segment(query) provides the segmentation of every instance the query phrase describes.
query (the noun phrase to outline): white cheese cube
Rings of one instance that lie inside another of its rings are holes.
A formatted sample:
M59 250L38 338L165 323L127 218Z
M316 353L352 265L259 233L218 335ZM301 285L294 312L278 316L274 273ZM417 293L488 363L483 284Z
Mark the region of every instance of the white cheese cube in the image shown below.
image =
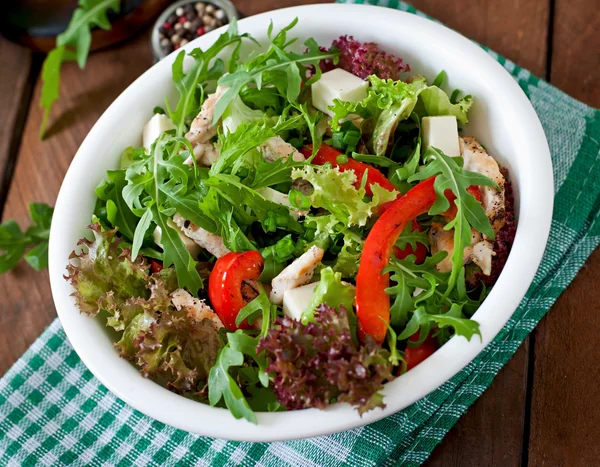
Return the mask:
M456 117L452 116L435 116L433 117L423 117L421 123L422 127L423 143L425 151L429 147L433 147L438 149L448 156L455 157L460 155L458 130Z
M319 283L319 281L285 291L283 295L283 312L288 316L296 320L300 320L304 312L308 306L314 294L315 289Z
M201 252L201 247L183 233L179 227L170 219L167 222L168 225L178 233L183 242L185 247L190 253L194 258ZM164 248L162 244L162 230L158 225L153 232L153 237L154 241L160 248Z
M359 102L367 97L368 82L342 69L338 68L322 74L320 79L311 86L312 92L312 102L314 107L330 116L334 115L328 107L332 105L334 99L350 102Z
M149 152L153 143L159 138L164 131L172 130L176 128L171 120L166 116L162 114L156 114L148 121L143 130L143 147Z

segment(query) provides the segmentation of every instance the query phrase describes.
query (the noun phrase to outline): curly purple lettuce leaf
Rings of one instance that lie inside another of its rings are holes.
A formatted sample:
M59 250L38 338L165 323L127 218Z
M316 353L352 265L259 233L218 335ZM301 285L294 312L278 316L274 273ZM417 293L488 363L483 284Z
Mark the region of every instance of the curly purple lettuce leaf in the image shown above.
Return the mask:
M396 56L385 52L380 49L377 43L373 42L361 42L357 40L352 36L343 35L332 42L332 49L322 47L320 51L325 52L335 49L339 50L340 54L336 64L332 59L322 60L320 64L321 71L325 72L337 68L341 68L363 79L367 79L368 76L375 75L382 79L391 79L396 81L400 79L401 73L410 71L410 66L404 63L402 58Z
M321 409L334 402L345 402L356 406L360 415L376 407L385 407L381 391L384 383L394 378L388 352L369 339L363 346L353 341L350 330L347 311L343 306L334 309L322 304L316 310L314 322L303 324L286 316L277 318L275 325L261 341L257 349L259 353L264 351L268 364L266 370L272 378L272 386L279 403L288 409L293 410L315 407Z

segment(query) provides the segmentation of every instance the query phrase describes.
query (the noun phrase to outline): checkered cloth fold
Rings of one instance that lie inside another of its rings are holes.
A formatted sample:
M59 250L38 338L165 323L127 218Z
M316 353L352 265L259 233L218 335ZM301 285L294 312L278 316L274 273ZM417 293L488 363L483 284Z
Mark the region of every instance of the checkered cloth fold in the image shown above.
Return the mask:
M85 367L71 347L58 321L53 323L0 381L0 466L75 465L161 466L190 465L334 466L420 465L465 411L489 386L496 375L570 282L600 241L599 204L600 184L594 179L600 168L600 112L573 99L509 61L489 51L514 77L530 99L541 121L549 141L554 167L556 200L549 245L539 270L526 296L513 316L500 333L472 363L440 388L403 411L371 425L338 434L293 442L263 443L228 442L190 434L165 425L139 413L111 394ZM409 5L392 0L365 1L421 14Z

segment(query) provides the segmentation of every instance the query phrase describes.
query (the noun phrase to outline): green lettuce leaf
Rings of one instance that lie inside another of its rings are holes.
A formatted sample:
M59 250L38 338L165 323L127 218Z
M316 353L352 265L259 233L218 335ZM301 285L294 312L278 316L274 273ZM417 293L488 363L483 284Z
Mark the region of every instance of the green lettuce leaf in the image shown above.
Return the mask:
M416 79L411 84L400 81L386 80L381 79L371 74L368 78L371 84L366 98L359 102L344 102L336 99L330 108L334 113L331 122L332 131L340 131L339 121L344 119L351 115L358 115L368 122L364 126L374 128L368 144L375 154L380 156L385 154L390 138L399 122L408 118L416 104L419 94L426 86L424 78Z
M309 198L313 207L326 209L337 219L348 227L354 226L364 226L371 215L376 212L376 208L381 204L395 199L399 192L385 190L376 184L372 186L373 196L371 200L365 201L365 190L363 185L359 189L355 189L356 177L354 171L341 171L337 168L326 166L321 167L306 165L305 167L292 170L292 178L297 179L301 178L311 183L314 189Z
M443 90L436 86L428 86L420 92L418 105L415 109L419 117L428 116L445 116L450 115L456 117L458 122L464 124L468 123L468 114L473 102L472 97L468 95L464 97L454 104L451 101L449 97Z
M342 283L342 275L338 272L334 272L330 266L321 270L321 276L320 281L315 290L312 298L309 304L303 313L302 318L303 325L314 320L314 315L316 310L319 305L324 304L335 309L342 306L348 311L352 311L355 298L355 289L351 285Z

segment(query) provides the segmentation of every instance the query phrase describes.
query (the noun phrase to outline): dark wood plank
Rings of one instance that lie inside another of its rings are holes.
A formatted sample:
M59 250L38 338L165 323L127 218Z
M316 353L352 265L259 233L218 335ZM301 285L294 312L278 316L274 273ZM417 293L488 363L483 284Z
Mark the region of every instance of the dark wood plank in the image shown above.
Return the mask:
M600 410L597 403L600 398L598 359L600 355L597 344L600 315L597 310L600 299L600 250L596 250L577 277L538 327L536 338L531 414L531 425L529 449L529 458L531 466L596 466L600 457ZM600 80L600 13L584 0L556 0L551 73L551 82L572 96L592 106L600 107L600 90L597 85Z
M507 365L499 374L490 387L459 421L428 460L426 466L516 466L521 465L525 416L529 345L528 338ZM546 54L549 12L549 0L522 2L518 0L503 1L466 1L414 0L414 6L468 37L488 47L540 76L544 76L546 72Z
M30 51L11 42L0 36L0 81L0 135L0 211L7 193L10 175L19 146L21 138L21 133L31 92L31 85L28 80L32 66L32 55Z
M38 134L42 114L38 104L40 84L38 79L26 124L13 179L2 219L15 218L22 226L28 223L27 207L30 202L37 201L54 204L61 182L74 154L94 123L110 103L136 78L152 64L152 59L148 36L144 34L121 47L92 54L84 71L79 70L74 63L65 65L62 80L62 96L53 109L47 140L39 141ZM0 305L0 376L27 349L56 315L51 296L47 272L36 273L25 264L21 264L17 269L0 277L0 296L4 297ZM4 86L4 80L0 80L0 86ZM9 93L0 91L0 96Z

